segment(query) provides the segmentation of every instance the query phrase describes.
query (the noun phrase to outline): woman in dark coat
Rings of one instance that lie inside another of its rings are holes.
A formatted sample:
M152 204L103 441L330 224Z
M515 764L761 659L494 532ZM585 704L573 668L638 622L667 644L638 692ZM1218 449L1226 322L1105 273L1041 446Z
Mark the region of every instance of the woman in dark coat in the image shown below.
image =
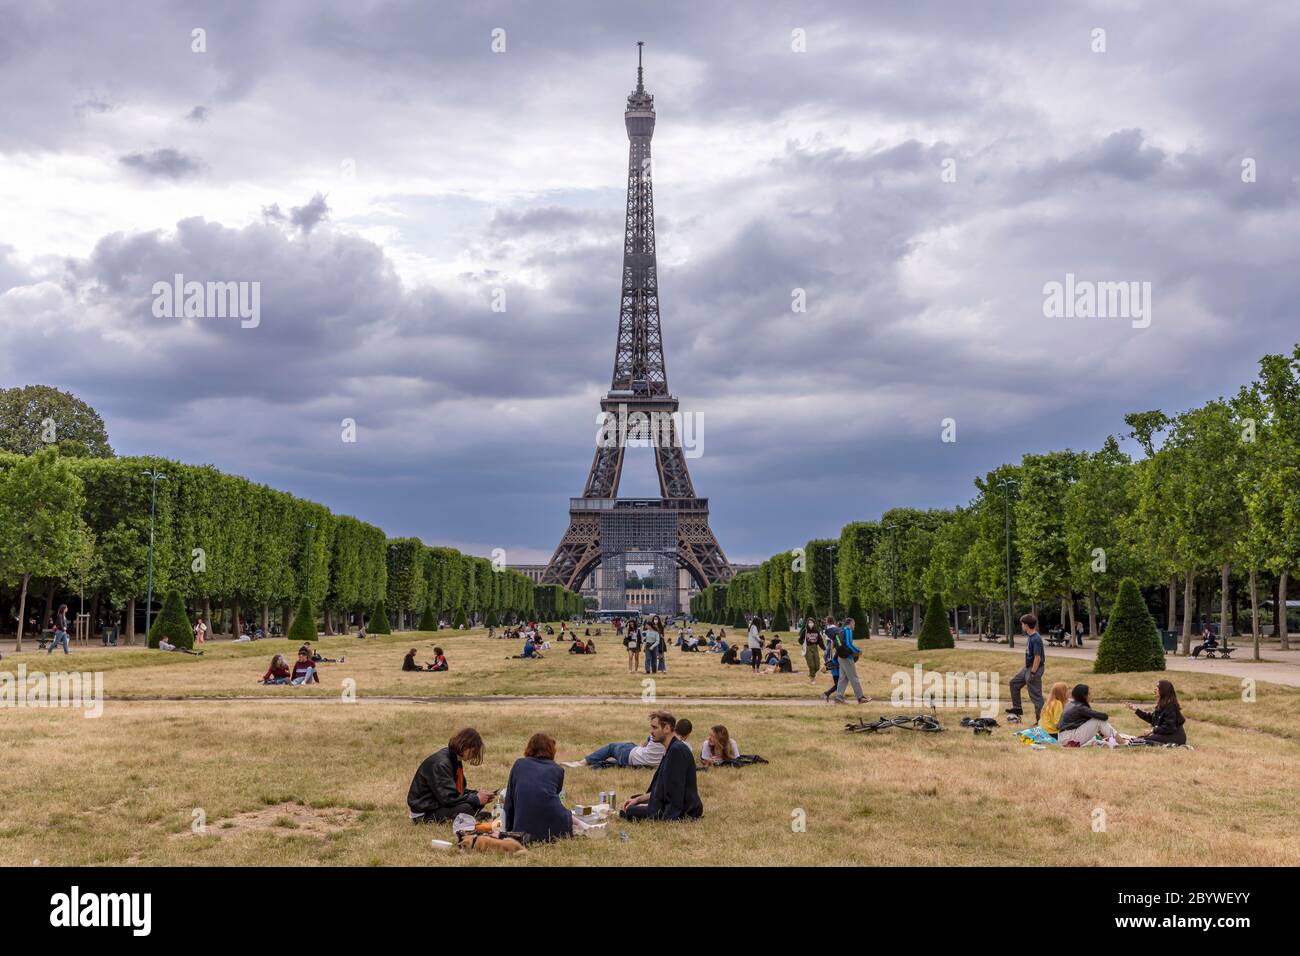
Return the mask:
M537 733L529 739L524 756L516 761L511 770L505 793L505 829L510 832L523 832L528 834L532 842L542 842L572 835L572 815L560 798L564 780L564 769L555 762L556 741L547 734Z
M1134 739L1153 745L1167 744L1186 745L1187 739L1184 727L1185 719L1181 712L1178 700L1172 683L1166 679L1161 679L1156 684L1157 700L1155 709L1149 713L1140 709L1134 704L1127 705L1139 718L1152 725L1152 732Z

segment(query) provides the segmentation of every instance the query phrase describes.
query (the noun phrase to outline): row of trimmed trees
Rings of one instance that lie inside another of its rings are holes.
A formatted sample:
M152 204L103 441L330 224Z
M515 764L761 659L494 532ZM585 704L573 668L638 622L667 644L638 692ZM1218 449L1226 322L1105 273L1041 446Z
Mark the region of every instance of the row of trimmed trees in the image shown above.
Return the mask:
M0 453L0 600L8 599L10 624L23 625L34 616L42 626L61 599L77 611L81 597L92 621L121 622L126 640L133 641L137 612L148 590L150 513L153 506L153 595L156 606L172 591L219 633L243 620L268 629L273 614L288 632L299 606L312 611L312 634L318 621L328 635L368 616L372 629L449 621L504 620L533 614L538 590L526 576L450 548L428 547L415 538L389 539L380 528L288 494L214 469L155 458L72 457L48 446L29 455ZM582 609L579 595L546 588L541 602L556 613ZM166 475L155 483L147 472Z
M1300 349L1261 359L1259 376L1233 395L1172 416L1156 410L1126 415L1127 431L1107 439L1096 452L1055 451L1026 455L974 479L976 494L965 506L941 510L891 509L875 520L849 523L836 539L818 539L771 557L758 568L695 596L691 610L701 619L726 622L754 613L769 617L845 611L875 631L895 607L919 634L923 608L936 594L955 627L1006 629L1008 527L1013 602L1071 628L1081 619L1095 638L1114 606L1122 579L1133 579L1149 608L1167 630L1180 632L1184 655L1200 622L1217 618L1223 634L1250 630L1257 645L1267 626L1289 647L1284 604L1300 562ZM1132 439L1140 453L1134 458L1121 449L1120 438Z

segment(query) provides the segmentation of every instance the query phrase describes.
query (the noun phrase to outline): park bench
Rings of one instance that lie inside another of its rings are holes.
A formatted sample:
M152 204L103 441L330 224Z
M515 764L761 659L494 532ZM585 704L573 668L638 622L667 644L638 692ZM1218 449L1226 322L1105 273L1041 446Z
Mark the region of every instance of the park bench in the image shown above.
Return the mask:
M1046 639L1046 643L1050 646L1058 646L1060 647L1067 646L1071 643L1069 634L1057 633L1049 633Z
M1225 644L1218 647L1207 648L1202 652L1202 656L1211 659L1218 657L1224 659L1228 659L1235 648L1230 647Z

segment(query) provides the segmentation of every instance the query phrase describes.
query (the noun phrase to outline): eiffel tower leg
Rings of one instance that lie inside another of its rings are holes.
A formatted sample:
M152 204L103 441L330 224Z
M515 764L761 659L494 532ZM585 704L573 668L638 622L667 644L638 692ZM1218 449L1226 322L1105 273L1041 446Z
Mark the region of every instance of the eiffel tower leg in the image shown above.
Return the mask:
M703 587L729 580L734 572L708 524L707 515L697 517L693 515L689 517L683 516L679 519L678 534L678 561L688 569Z
M559 584L575 593L580 590L582 581L600 557L600 526L598 516L572 515L569 526L554 554L542 578L542 584Z

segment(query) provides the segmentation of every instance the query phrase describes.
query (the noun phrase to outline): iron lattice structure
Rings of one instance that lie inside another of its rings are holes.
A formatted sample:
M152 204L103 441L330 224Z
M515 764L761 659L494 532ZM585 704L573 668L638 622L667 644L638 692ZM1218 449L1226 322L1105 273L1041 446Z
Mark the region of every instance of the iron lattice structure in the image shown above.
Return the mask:
M669 550L662 543L663 528L672 527L674 572L670 577L675 600L677 585L676 567L685 568L700 588L730 579L734 573L708 523L708 499L696 497L678 430L678 400L669 392L661 329L655 241L651 145L655 124L654 97L645 90L639 49L636 89L627 98L625 121L629 144L625 232L617 343L610 391L600 404L606 416L643 415L655 424L653 444L661 497L657 499L621 499L617 498L627 439L622 433L616 441L599 441L582 497L571 500L570 523L542 579L575 590L597 565L604 565L606 583L613 579L621 589L627 555L638 551L652 558ZM653 561L657 580L661 568Z

